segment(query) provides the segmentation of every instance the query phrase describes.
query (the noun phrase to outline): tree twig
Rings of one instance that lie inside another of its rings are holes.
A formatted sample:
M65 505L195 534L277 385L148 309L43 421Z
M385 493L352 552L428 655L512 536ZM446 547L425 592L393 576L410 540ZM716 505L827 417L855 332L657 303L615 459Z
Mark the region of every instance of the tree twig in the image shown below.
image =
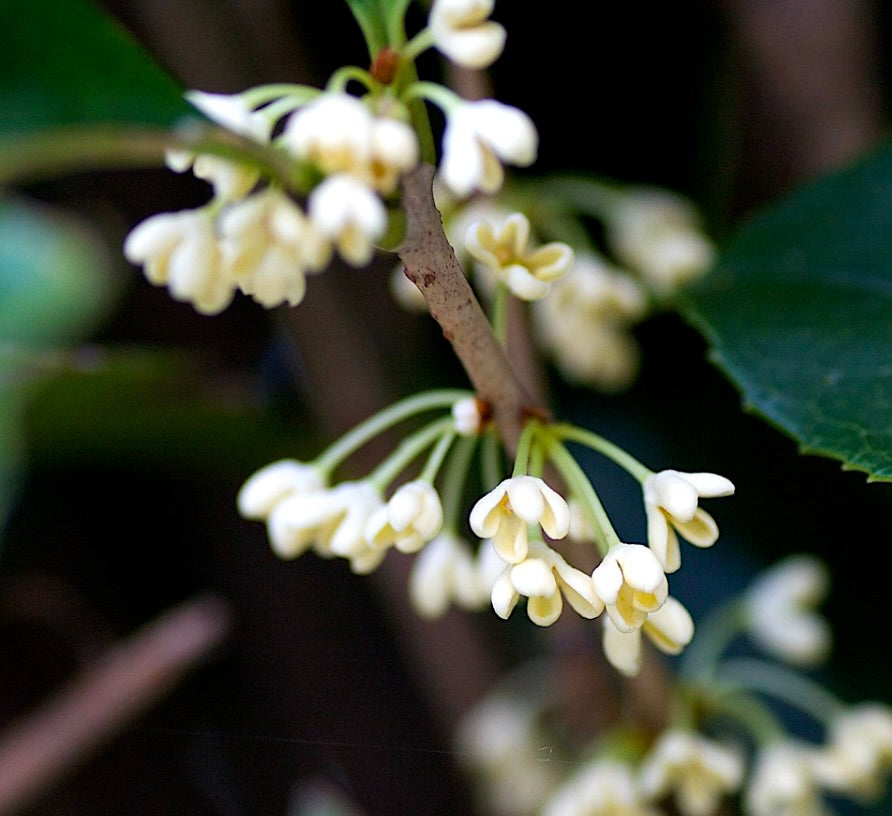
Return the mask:
M403 179L403 203L407 218L406 236L398 251L408 278L419 288L427 303L430 313L452 345L479 398L490 406L504 443L510 452L514 449L525 419L531 412L540 415L545 413L529 393L515 372L504 350L497 340L483 311L466 278L453 249L446 238L440 214L434 203L432 194L433 166L421 164Z
M73 680L40 708L9 728L0 740L0 816L10 816L25 807L133 719L166 693L223 639L229 627L229 613L225 604L216 597L199 597L169 611L118 646Z

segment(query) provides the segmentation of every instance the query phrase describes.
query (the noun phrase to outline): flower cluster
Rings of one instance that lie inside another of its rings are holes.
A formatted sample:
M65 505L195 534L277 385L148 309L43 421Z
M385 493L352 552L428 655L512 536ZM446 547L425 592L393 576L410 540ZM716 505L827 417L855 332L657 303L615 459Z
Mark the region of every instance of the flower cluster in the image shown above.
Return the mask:
M483 802L498 789L498 813L510 816L536 812L545 816L661 816L713 816L718 813L739 812L746 816L813 816L830 813L824 798L849 798L864 804L881 798L892 763L892 709L880 703L844 704L816 682L788 668L754 658L723 657L736 635L745 634L778 654L777 641L754 635L766 626L756 608L770 596L770 607L786 606L808 589L821 589L823 578L812 559L795 555L759 576L740 598L733 598L704 623L711 632L685 656L669 707L669 724L654 735L649 724L633 725L626 721L599 733L590 745L581 747L563 739L553 711L555 690L540 671L532 685L528 674L520 670L469 711L461 725L462 746L469 746L467 735L486 734L497 710L505 735L510 734L512 757L531 756L532 743L550 745L571 772L550 784L540 777L536 786L511 797L512 769L499 763L473 768ZM814 743L792 733L777 712L786 706L798 712L791 722L812 717L824 730L824 739ZM801 658L799 643L782 655L791 663ZM520 681L525 685L506 696L505 684ZM658 575L651 581L657 595L663 594ZM507 706L510 699L523 699L525 706ZM558 660L551 668L556 679L561 667ZM626 619L618 608L620 626L626 626ZM479 735L470 747L483 747ZM786 622L778 619L774 628L781 630Z
M565 602L583 618L603 617L603 649L609 661L623 674L634 675L640 669L643 633L663 652L678 655L691 640L695 626L684 605L669 595L667 573L678 568L677 558L668 563L666 557L670 523L689 536L686 524L706 515L697 505L699 496L729 495L734 486L718 474L654 473L596 434L571 426L552 426L530 419L519 440L513 475L503 480L475 502L465 521L460 510L475 449L481 444L496 444L485 404L462 391L423 392L393 405L351 431L310 464L288 460L265 467L247 481L238 498L239 511L246 517L266 521L272 547L281 557L292 558L311 550L324 557L346 557L355 573L375 570L390 549L418 555L410 576L410 596L416 609L425 616L441 615L452 602L469 609L481 608L488 600L499 617L507 619L523 597L528 617L539 626L550 626L561 616ZM613 529L592 486L564 442L578 441L616 460L640 481L647 513L659 513L664 527L651 526L650 545L622 543ZM330 473L348 457L380 432L421 412L448 408L450 413L411 433L366 479L330 484ZM572 524L600 552L600 560L591 572L573 566L551 544L569 536ZM577 518L574 523L569 502L539 475L547 462L554 466L566 484ZM419 476L400 484L395 480L427 450L427 458ZM480 541L475 549L465 541L464 523Z
M322 271L336 252L346 263L359 267L369 263L390 224L389 206L397 201L399 179L415 167L422 156L417 129L429 127L409 110L418 99L440 106L446 117L439 170L440 181L459 199L478 191L497 192L504 180L503 163L525 166L535 161L538 143L536 128L523 112L492 99L465 101L443 86L409 79L413 72L396 69L388 76L348 66L334 74L324 90L298 85L265 85L232 95L189 92L186 98L213 123L240 137L244 148L175 147L167 152L167 166L178 172L188 171L213 185L212 201L199 209L153 215L136 226L125 240L124 251L129 261L142 266L150 283L166 286L174 299L190 302L201 313L214 314L226 308L239 290L266 308L302 302L307 274ZM431 45L460 65L484 68L500 55L505 40L504 28L488 19L493 4L464 0L436 0L426 27L392 56L397 66L410 62ZM362 96L346 92L350 79L366 86Z

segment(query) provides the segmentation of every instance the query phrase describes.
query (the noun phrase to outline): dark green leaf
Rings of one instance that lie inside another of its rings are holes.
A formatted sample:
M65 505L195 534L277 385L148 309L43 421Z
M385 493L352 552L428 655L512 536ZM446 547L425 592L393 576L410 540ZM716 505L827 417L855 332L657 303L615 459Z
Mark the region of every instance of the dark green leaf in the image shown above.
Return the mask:
M53 211L16 201L0 200L0 523L5 516L23 456L22 415L35 383L64 364L65 352L58 349L93 330L111 302L115 289L104 248L84 226Z
M126 31L87 0L54 0L48 3L29 0L4 0L0 5L0 29L3 39L0 63L0 134L9 134L79 124L169 125L193 111L183 99L180 85L152 61Z
M715 271L691 291L684 311L712 342L712 357L741 390L747 405L798 441L802 451L842 460L844 468L865 471L872 480L892 481L892 147L886 147L856 165L808 185L760 214L738 232L722 255Z
M398 46L402 45L405 13L410 0L346 0L365 37L371 59L386 45Z

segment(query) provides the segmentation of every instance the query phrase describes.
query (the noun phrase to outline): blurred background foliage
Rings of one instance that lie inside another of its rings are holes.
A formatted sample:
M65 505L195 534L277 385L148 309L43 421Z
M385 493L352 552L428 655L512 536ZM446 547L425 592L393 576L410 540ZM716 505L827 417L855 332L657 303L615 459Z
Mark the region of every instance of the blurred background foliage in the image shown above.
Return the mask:
M421 387L465 384L433 322L404 313L384 296L392 258L367 271L337 267L314 279L298 309L267 312L241 298L221 316L205 318L148 283L120 257L121 240L133 224L152 213L199 205L208 195L203 183L156 168L126 169L120 161L48 174L22 172L40 146L34 127L102 125L102 139L172 125L186 112L181 86L226 93L273 80L322 84L336 66L365 60L365 46L345 4L274 0L109 0L98 7L81 0L6 0L0 7L0 179L7 180L0 216L0 509L8 515L0 559L0 723L28 711L100 650L178 601L209 590L225 599L233 611L234 631L209 663L33 806L33 814L219 814L313 812L297 794L324 779L370 813L472 813L446 733L457 689L470 699L501 669L543 649L560 653L567 633L534 631L519 617L507 625L487 615L421 623L406 610L404 586L407 558L394 553L378 576L358 580L341 564L308 557L286 564L271 556L261 526L244 523L234 510L234 492L253 469L278 457L312 457L325 441L394 398ZM744 322L726 296L728 277L753 268L767 287L791 237L815 253L797 273L860 252L877 272L852 301L824 317L823 330L842 333L860 354L862 334L879 327L864 367L889 349L888 210L881 206L892 186L888 157L855 172L876 195L853 212L850 174L810 189L738 233L736 228L764 205L879 146L887 127L889 20L885 5L808 0L801 3L698 2L601 4L580 25L578 4L555 0L545 15L505 2L494 15L509 30L508 49L490 73L496 96L529 112L541 132L539 172L580 172L680 190L701 205L711 232L729 252L689 307L728 363L766 310L753 309ZM737 483L737 496L715 511L723 534L717 547L688 558L672 587L698 617L765 564L802 549L821 554L831 567L834 587L826 608L838 639L825 679L846 699L891 699L884 597L864 573L883 552L892 514L889 489L824 458L798 455L796 443L741 407L740 393L707 359L708 343L678 316L665 312L639 327L644 354L641 377L627 393L605 398L543 374L558 414L610 437L655 467L719 471ZM631 485L593 458L589 470L624 540L642 540L644 518ZM872 379L843 409L877 414L881 428L890 409L887 371L881 391ZM806 336L780 369L782 384L813 362ZM801 217L807 210L848 215L861 231L849 240L836 221ZM485 666L466 659L470 641L484 644ZM584 635L596 646L600 628Z

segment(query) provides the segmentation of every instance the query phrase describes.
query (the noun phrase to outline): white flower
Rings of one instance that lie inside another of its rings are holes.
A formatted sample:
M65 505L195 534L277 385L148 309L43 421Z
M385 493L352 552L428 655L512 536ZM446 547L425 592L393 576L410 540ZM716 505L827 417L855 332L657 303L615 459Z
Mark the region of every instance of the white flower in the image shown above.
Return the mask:
M572 265L574 257L572 249L568 245L558 242L550 243L534 249L530 248L530 222L522 213L512 213L500 227L495 227L488 221L481 221L471 225L465 234L465 246L470 255L492 272L496 279L504 283L515 296L525 300L539 300L548 294L552 283L565 275Z
M674 598L669 596L658 610L648 614L640 629L630 631L620 630L609 616L605 616L602 640L602 647L609 662L621 673L630 677L639 674L641 663L641 633L643 632L659 650L667 654L679 654L692 639L694 632L694 623L686 608Z
M254 167L208 153L197 155L185 150L171 150L166 153L166 165L175 172L183 172L191 167L194 175L213 184L216 198L230 201L237 200L249 193L259 180L260 174ZM265 114L251 109L241 95L213 94L196 91L190 91L185 94L186 99L215 123L233 132L259 143L268 143L273 124Z
M758 755L745 795L745 812L750 816L830 816L822 802L814 773L810 749L793 742L780 742L763 749Z
M541 748L548 740L537 720L537 709L530 701L528 694L511 694L502 691L486 696L472 707L459 723L456 736L458 759L463 762L478 784L480 811L505 816L526 816L538 812L543 802L558 780L557 763L543 762Z
M387 224L387 215L382 202L372 190L357 179L345 174L331 176L317 186L309 196L308 209L312 224L321 234L335 242L341 256L349 263L355 266L363 266L370 261L374 252L374 243L385 231Z
M734 493L734 485L727 479L714 473L688 473L671 470L664 470L648 477L643 484L643 492L647 521L649 547L656 553L667 572L675 572L680 566L681 559L676 531L689 542L699 547L708 547L714 544L718 536L718 528L713 518L698 505L698 498L726 496Z
M484 410L485 405L475 397L468 397L457 401L452 406L452 413L456 430L460 435L476 437L481 433L488 420Z
M291 495L319 490L325 486L325 476L314 465L287 459L269 464L256 472L244 483L237 496L237 506L240 514L247 519L266 520L273 509L279 502Z
M385 195L391 193L396 187L401 176L410 170L417 164L419 156L419 146L415 132L410 125L400 120L388 117L376 117L373 123L370 160L359 176L374 188Z
M210 119L219 125L233 132L258 142L268 142L273 122L261 111L255 111L247 104L242 94L217 94L191 90L183 94L187 100Z
M467 543L452 534L442 533L427 544L415 559L409 577L409 597L415 609L422 615L430 618L437 617L445 613L451 601L455 601L460 607L471 610L481 609L489 600L491 586L486 583L479 571L473 555Z
M529 544L529 555L519 563L507 566L493 587L491 596L493 608L500 617L507 619L521 596L527 597L527 614L533 622L541 626L549 626L557 620L563 608L562 594L576 611L583 617L590 619L597 617L604 610L604 604L596 594L590 576L570 566L561 555L543 543L535 541Z
M668 597L668 582L659 561L651 550L640 544L621 544L611 548L592 574L592 578L596 592L605 604L609 617L620 631L630 632L641 627L649 615L659 609Z
M458 197L463 198L477 190L493 194L501 188L504 178L502 162L519 166L528 166L535 160L538 144L538 135L532 121L521 111L493 100L483 100L463 103L449 113L443 139L443 155L439 170L441 179Z
M814 556L802 554L785 558L755 580L745 594L744 602L750 637L762 648L774 655L794 664L806 666L816 665L828 655L831 644L831 630L826 620L814 610L827 595L829 576L825 565Z
M282 145L296 156L314 163L323 174L349 173L359 172L369 162L371 155L373 116L367 106L357 98L347 93L328 93L322 95L296 112L289 118L282 136Z
M881 795L886 774L892 769L892 711L887 706L877 703L866 703L850 708L835 719L831 726L827 745L813 754L813 764L815 775L824 786L835 792L854 796L863 800L875 799Z
M435 0L430 13L428 24L436 48L457 64L469 68L479 69L489 67L503 51L506 35L505 29L497 23L487 20L494 6L494 0Z
M743 758L738 752L691 731L674 729L663 733L644 761L640 769L639 783L646 797L656 801L674 792L677 809L682 816L711 816L716 813L722 798L737 791L742 781L744 769Z
M331 93L323 95L294 114L288 121L282 139L282 144L299 158L312 162L325 175L345 173L386 195L393 191L401 175L414 167L418 160L419 149L416 135L411 126L405 122L389 116L376 117L360 99L345 93Z
M131 263L143 265L146 278L155 285L166 285L172 297L178 300L191 302L198 311L207 314L219 313L228 306L234 295L235 285L223 265L211 219L207 212L199 210L185 210L181 212L156 214L141 222L128 234L124 244L124 254Z
M616 257L624 264L639 272L659 296L670 294L677 288L703 275L713 261L715 252L711 243L701 230L697 213L691 205L680 197L662 190L640 190L626 194L607 220L607 240Z
M533 317L538 338L542 345L552 356L563 376L571 382L592 385L604 391L617 391L629 386L637 373L640 355L637 343L630 330L631 325L646 315L647 303L641 287L629 276L609 268L603 260L589 254L578 257L566 276L554 282L548 296L534 304Z
M640 794L632 768L626 764L611 760L599 759L586 765L563 784L552 794L542 811L542 816L660 816L658 811L647 803Z
M383 503L377 491L367 482L343 482L331 488L293 494L279 501L271 511L268 520L268 533L273 550L282 558L294 558L312 547L319 555L344 557L364 563L380 561L386 551L370 553L364 537L364 530L369 518Z
M569 530L569 509L565 500L539 477L520 476L504 480L494 489L478 500L471 512L469 520L472 531L482 538L492 539L493 546L503 560L509 563L518 563L526 558L528 551L528 526L536 524L540 525L546 534L553 539L563 538Z
M331 251L329 242L320 235L296 204L283 192L270 188L229 207L220 217L221 246L228 269L242 291L268 309L286 302L294 307L303 299L306 287L305 270L319 270L328 262Z
M374 549L385 549L391 546L404 553L415 553L435 537L440 530L443 520L442 507L438 493L428 481L416 480L401 485L387 503L378 509L369 519L365 529L366 542Z

